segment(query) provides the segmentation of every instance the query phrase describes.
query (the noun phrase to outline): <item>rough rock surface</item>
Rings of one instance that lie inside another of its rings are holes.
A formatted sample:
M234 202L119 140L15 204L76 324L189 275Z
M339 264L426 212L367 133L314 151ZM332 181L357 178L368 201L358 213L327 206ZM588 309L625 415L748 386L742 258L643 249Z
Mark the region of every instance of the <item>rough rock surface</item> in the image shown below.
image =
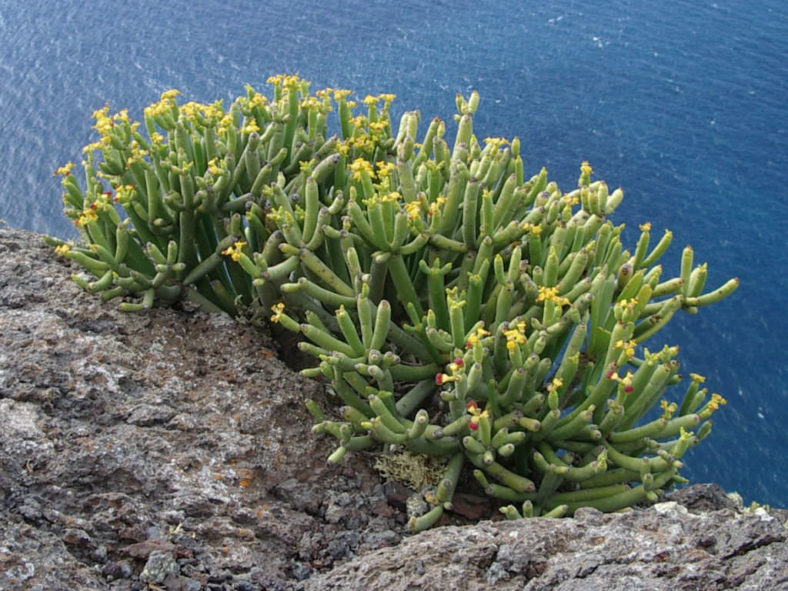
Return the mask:
M714 485L693 486L670 496L678 502L609 516L585 509L573 519L482 522L473 526L442 526L412 537L404 533L406 490L382 481L364 454L355 454L338 467L325 466L331 442L312 436L304 399L326 397L319 384L299 378L278 359L278 345L265 333L222 317L186 310L154 310L146 314L127 315L85 293L70 281L68 264L57 260L36 234L0 227L0 590L133 590L446 589L773 589L788 588L788 534L785 511L743 513ZM494 515L488 503L462 496L466 514Z

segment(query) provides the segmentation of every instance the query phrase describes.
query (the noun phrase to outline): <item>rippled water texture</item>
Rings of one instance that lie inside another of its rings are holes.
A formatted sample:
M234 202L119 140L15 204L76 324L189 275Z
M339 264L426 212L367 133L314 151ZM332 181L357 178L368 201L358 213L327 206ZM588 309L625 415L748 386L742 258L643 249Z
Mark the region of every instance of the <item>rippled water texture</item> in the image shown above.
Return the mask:
M483 97L475 128L478 136L520 136L529 173L544 165L566 190L576 182L578 162L589 159L599 177L624 188L627 196L615 219L632 227L649 219L656 230L669 226L675 234L668 271L677 270L682 245L692 243L699 263L708 260L712 287L736 275L743 285L733 297L692 317L683 315L661 334L668 343L681 345L683 369L707 375L709 387L727 396L729 404L715 415L714 434L688 456L686 475L697 481L714 480L751 500L788 505L786 333L788 206L786 202L787 170L788 10L782 0L651 2L616 0L606 2L356 1L321 3L298 0L260 2L223 0L152 2L20 0L4 2L0 12L0 142L5 163L0 169L0 216L13 225L67 237L73 231L61 213L60 188L51 171L68 160L79 160L81 147L91 140L90 113L108 102L114 111L126 107L136 116L165 89L179 88L187 100L210 101L240 95L246 82L261 88L269 74L295 72L321 86L348 87L360 93L396 92L396 118L405 109L421 108L424 121L436 115L451 121L455 93L478 89Z

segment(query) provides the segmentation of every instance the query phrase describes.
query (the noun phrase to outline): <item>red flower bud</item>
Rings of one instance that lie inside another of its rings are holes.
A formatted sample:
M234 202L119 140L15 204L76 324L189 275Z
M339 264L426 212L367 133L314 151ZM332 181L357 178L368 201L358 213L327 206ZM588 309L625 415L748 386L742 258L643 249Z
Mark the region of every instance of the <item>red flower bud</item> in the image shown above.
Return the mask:
M470 422L469 422L468 426L470 430L474 431L478 430L479 426L478 423Z
M464 365L464 362L462 358L456 357L458 358L454 358L453 362L456 366L461 367L465 366Z

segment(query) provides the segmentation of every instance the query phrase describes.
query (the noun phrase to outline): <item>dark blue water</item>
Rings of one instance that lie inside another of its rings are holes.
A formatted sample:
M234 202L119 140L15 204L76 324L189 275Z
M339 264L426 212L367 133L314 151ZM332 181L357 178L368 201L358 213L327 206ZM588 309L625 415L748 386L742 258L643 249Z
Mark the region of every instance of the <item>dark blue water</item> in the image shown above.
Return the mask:
M483 96L475 127L479 137L520 135L528 172L545 165L565 190L576 182L578 163L588 159L599 177L624 188L627 196L614 219L632 228L649 219L657 231L669 226L675 233L668 271L676 271L682 245L692 243L698 262L709 261L709 285L715 287L734 275L742 280L736 295L696 316L681 315L661 334L667 343L680 345L683 371L707 375L706 385L724 395L730 403L716 414L713 435L689 455L684 473L695 481L715 481L750 500L788 506L788 375L786 371L788 267L785 239L788 234L788 8L783 0L642 2L632 0L523 2L375 0L334 2L218 0L156 2L8 0L0 8L0 216L13 225L66 237L73 232L61 213L60 188L51 171L68 160L79 160L81 147L90 140L91 112L109 102L113 111L126 107L136 116L165 89L179 88L187 100L209 101L237 96L248 82L262 90L269 74L295 72L321 86L353 88L358 94L396 92L394 114L420 107L425 120L437 115L451 122L455 93L478 89Z

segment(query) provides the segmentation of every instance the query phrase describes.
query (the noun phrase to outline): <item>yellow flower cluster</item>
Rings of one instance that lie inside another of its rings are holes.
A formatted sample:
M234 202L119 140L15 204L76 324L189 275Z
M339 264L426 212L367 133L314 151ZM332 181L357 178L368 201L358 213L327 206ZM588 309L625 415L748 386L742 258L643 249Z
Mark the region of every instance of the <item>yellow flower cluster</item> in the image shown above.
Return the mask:
M486 146L489 146L496 150L500 149L503 146L509 145L510 143L508 139L501 137L488 137L484 139Z
M244 134L259 133L259 128L255 119L249 119L242 128L241 131Z
M113 119L108 115L109 107L106 103L103 108L93 112L92 116L96 121L93 127L97 130L102 137L106 136L111 132L114 125Z
M130 202L134 196L136 188L136 186L132 185L121 185L116 187L116 195L115 200L120 203L124 204Z
M521 227L525 231L535 236L540 236L542 232L542 229L540 225L536 225L526 222L524 222Z
M218 176L224 172L224 161L217 157L213 157L207 164L207 169L209 173L215 176Z
M148 152L140 147L139 143L135 140L130 143L131 153L127 160L127 167L136 162L141 162Z
M633 357L635 353L636 341L634 340L625 341L619 340L614 343L614 349L623 349L628 357L629 358Z
M567 298L559 296L557 287L548 287L540 286L538 289L538 294L536 300L537 303L542 302L552 301L559 306L570 305L571 303Z
M98 217L95 205L93 203L91 207L85 208L77 220L74 221L74 225L78 227L82 227L88 225L97 221Z
M709 409L709 414L714 411L718 410L720 406L727 404L727 400L717 393L713 393L711 400L707 403L706 408Z
M179 113L181 113L191 122L199 122L199 115L203 116L209 125L215 125L220 119L225 114L220 100L215 103L211 104L205 104L194 102L189 102L184 104L179 107Z
M341 89L333 89L333 94L334 100L338 101L345 100L348 96L352 94L353 90Z
M158 102L152 104L144 109L145 116L154 117L158 115L163 115L170 112L170 111L175 105L175 96L181 94L179 90L172 89L162 93Z
M632 384L632 380L633 374L629 370L622 379L616 372L612 372L608 377L610 379L619 383L620 387L620 391L622 391L626 394L630 394L634 389Z
M662 400L660 403L661 408L663 412L661 418L668 420L672 418L673 415L676 411L678 407L675 402L669 404L666 400Z
M280 320L284 312L285 306L283 302L279 302L270 307L273 313L270 319L272 323L278 323Z
M408 217L409 221L415 221L421 217L421 203L416 200L406 203L404 207Z
M583 161L581 164L581 173L589 175L593 173L593 170L588 161Z
M71 245L67 243L63 243L55 248L55 253L60 256L66 256L67 254L71 249Z
M300 107L305 110L313 110L318 112L322 112L326 111L324 102L315 97L309 96L301 100Z
M244 241L236 241L233 245L222 251L223 255L231 257L233 261L239 261L241 257L242 252L242 248L248 244Z
M440 209L446 201L446 196L439 196L434 202L430 204L428 211L428 216L434 216Z
M396 164L392 162L383 161L379 161L376 163L377 173L377 177L381 179L389 177L391 173L397 170Z
M475 401L470 401L466 406L466 410L471 416L469 420L468 426L470 430L474 431L478 430L481 419L488 419L490 415L488 410L481 411Z
M276 87L282 86L287 89L299 89L304 81L300 79L297 74L291 75L286 75L278 74L267 78L266 83L272 84Z
M357 181L361 181L367 176L372 177L374 173L371 163L367 160L363 158L356 158L350 166L353 180Z
M468 348L472 347L482 339L490 335L490 332L480 327L475 330L475 332L467 337L466 346Z
M506 346L509 351L514 351L518 344L524 344L528 341L525 337L526 322L521 321L516 323L515 327L504 331L504 335L507 341Z
M548 393L559 389L563 386L563 381L561 378L555 377L547 386Z
M66 177L70 175L72 170L75 165L73 162L69 162L58 168L54 173L54 176L62 176Z
M639 224L639 229L643 232L649 232L651 229L651 222L647 222L640 225Z

